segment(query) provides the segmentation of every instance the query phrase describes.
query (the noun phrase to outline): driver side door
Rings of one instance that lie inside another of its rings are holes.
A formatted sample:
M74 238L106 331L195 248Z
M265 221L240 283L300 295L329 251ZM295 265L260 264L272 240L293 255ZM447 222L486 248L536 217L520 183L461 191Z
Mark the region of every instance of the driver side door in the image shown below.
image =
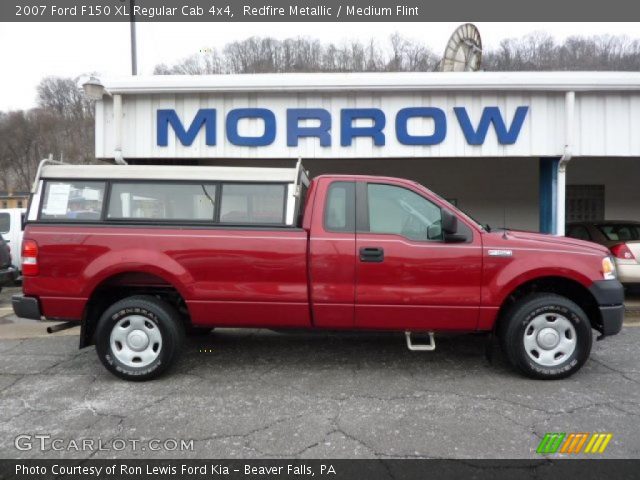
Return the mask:
M458 225L469 237L467 242L445 243L440 226L442 210L438 203L407 185L399 184L362 182L357 185L356 284L355 324L358 328L424 330L472 330L476 328L479 315L482 259L481 239L473 230L459 219Z

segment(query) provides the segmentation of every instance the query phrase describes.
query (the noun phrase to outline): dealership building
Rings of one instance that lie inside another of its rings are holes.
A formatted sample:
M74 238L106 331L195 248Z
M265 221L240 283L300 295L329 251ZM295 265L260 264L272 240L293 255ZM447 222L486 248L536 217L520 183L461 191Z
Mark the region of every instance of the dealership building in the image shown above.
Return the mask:
M372 174L408 178L427 186L481 222L495 226L564 234L565 220L640 220L640 73L605 72L441 72L429 73L262 74L256 75L163 76L92 79L84 90L98 100L96 107L96 157L106 160L139 164L292 166L300 157L312 176L324 173Z

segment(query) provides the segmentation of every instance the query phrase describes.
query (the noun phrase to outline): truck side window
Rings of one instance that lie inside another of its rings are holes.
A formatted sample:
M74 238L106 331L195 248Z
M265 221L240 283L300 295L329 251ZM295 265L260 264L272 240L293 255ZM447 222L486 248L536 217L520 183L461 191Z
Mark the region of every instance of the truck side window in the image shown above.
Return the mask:
M79 222L95 221L101 218L105 186L105 182L87 181L51 181L46 182L43 201L40 213L40 219L47 220L59 220Z
M325 230L335 232L355 232L355 182L334 182L329 186L324 215L324 224Z
M282 184L223 184L222 189L220 216L220 223L257 224L285 224L285 209L286 185Z
M441 219L441 211L439 207L421 196L405 188L391 185L377 184L368 184L367 189L370 233L395 234L417 241L436 240L442 240Z

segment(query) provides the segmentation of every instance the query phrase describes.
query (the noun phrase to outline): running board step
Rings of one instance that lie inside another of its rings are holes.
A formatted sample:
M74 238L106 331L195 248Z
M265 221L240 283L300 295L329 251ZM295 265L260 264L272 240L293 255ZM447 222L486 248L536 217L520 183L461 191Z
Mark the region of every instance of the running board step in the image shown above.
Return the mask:
M408 349L412 351L434 351L436 347L435 340L433 332L426 332L426 334L429 338L429 344L417 344L413 342L412 337L413 332L405 331L406 344ZM425 335L424 333L420 335Z

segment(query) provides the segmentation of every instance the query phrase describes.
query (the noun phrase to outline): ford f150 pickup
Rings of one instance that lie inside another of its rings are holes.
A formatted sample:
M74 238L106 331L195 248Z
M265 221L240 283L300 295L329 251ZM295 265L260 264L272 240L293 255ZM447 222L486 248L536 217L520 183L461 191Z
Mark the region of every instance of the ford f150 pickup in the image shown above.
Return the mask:
M322 175L310 181L300 163L294 168L249 168L192 166L42 165L30 201L22 251L23 293L12 298L17 316L81 324L80 348L95 344L99 358L107 369L123 379L144 380L156 377L177 359L186 329L228 327L395 331L404 332L407 345L412 350L433 350L438 332L495 332L509 361L524 375L541 379L563 378L576 372L589 359L593 328L603 337L620 332L623 319L623 288L616 278L615 266L605 247L584 241L520 231L491 232L423 186L405 179L350 175ZM418 344L416 333L426 340Z

